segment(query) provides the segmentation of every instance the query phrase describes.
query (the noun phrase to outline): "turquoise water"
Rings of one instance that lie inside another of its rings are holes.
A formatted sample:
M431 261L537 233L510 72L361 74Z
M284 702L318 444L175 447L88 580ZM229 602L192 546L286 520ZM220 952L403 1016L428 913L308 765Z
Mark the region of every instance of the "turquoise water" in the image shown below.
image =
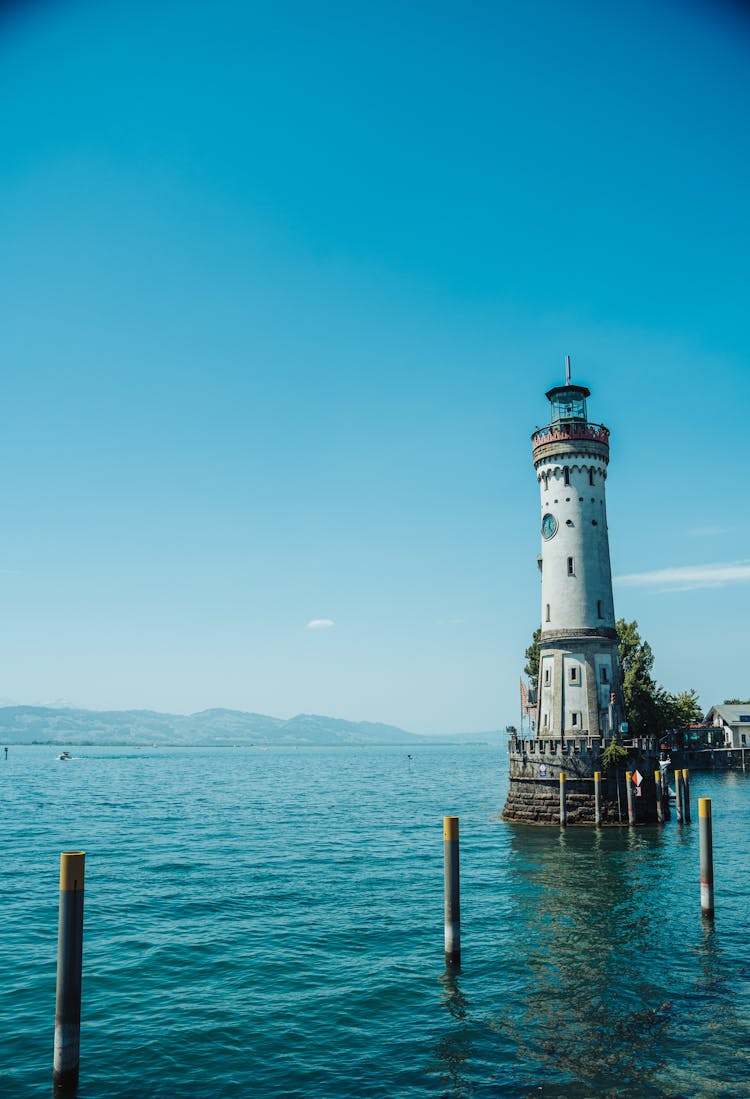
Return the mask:
M59 851L81 847L87 851L80 1099L125 1097L388 1096L723 1096L750 1096L750 934L749 929L750 775L692 775L692 795L713 797L717 919L711 929L700 916L697 825L607 831L532 829L499 821L507 783L498 750L483 746L340 749L72 749L72 762L57 762L54 747L11 747L7 763L0 757L3 832L0 1095L22 1099L50 1094L54 1001ZM445 974L442 933L442 814L461 815L462 971Z

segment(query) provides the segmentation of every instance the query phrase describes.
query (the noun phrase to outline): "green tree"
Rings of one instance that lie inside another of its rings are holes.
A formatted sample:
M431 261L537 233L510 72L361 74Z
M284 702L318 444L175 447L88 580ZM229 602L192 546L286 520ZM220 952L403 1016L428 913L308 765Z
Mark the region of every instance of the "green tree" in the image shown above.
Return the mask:
M654 680L652 670L654 659L650 645L640 637L637 621L630 622L620 619L616 624L619 640L619 653L623 674L623 693L627 718L632 735L660 735L669 730L684 728L691 724L700 723L703 719L703 712L695 689L684 690L676 694L669 692Z
M541 626L534 631L532 637L532 641L525 651L525 655L526 663L524 667L524 672L535 687L537 682L539 673Z
M703 723L703 710L700 704L697 693L693 688L673 696L674 710L674 725L679 728L683 728L689 725Z
M627 750L621 745L613 737L608 745L601 754L601 761L602 767L606 770L612 769L617 771L627 758Z
M650 645L640 637L637 621L630 622L620 619L616 624L619 641L619 655L623 676L623 693L630 734L636 736L662 732L664 727L662 723L667 714L664 691L660 699L657 685L651 673L654 659Z

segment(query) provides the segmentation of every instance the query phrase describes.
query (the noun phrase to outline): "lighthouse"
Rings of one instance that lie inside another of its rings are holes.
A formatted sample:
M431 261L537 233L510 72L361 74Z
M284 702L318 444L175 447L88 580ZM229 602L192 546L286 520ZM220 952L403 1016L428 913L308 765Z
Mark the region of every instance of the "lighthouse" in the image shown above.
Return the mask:
M588 418L589 387L573 382L567 357L565 383L548 389L549 421L532 433L532 456L539 492L539 513L541 589L541 624L535 736L520 737L514 732L509 743L509 788L503 819L533 823L628 824L627 804L636 806L632 813L637 822L657 819L655 771L658 767L658 745L655 737L628 738L613 595L605 492L610 456L610 430ZM611 738L620 738L628 756L624 767L607 770L601 755Z
M566 384L551 388L546 394L550 407L549 423L532 434L533 460L540 492L541 572L542 603L537 730L540 736L611 736L625 719L612 588L605 491L609 456L609 430L602 424L589 422L587 411L588 387L570 382L570 359L566 361Z

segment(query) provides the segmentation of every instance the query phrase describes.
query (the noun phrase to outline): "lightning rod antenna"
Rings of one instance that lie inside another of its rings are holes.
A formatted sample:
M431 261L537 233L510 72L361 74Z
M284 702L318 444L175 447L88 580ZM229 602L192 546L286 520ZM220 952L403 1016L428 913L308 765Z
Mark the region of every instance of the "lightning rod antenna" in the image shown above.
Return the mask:
M568 387L571 383L571 374L570 355L565 355L566 380L566 384Z

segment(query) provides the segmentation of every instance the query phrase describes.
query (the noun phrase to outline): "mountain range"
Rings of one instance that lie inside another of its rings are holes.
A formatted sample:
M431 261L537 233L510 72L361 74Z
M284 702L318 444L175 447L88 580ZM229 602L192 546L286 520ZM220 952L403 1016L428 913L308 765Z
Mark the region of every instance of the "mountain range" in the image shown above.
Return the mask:
M358 722L318 715L303 714L287 719L227 709L211 709L188 715L169 714L145 710L111 711L92 711L65 706L32 706L15 705L0 707L0 742L10 744L145 745L162 747L196 745L214 746L419 744L438 739L442 742L453 740L496 741L500 733L457 734L452 737L428 737L408 732L395 726L362 721Z

